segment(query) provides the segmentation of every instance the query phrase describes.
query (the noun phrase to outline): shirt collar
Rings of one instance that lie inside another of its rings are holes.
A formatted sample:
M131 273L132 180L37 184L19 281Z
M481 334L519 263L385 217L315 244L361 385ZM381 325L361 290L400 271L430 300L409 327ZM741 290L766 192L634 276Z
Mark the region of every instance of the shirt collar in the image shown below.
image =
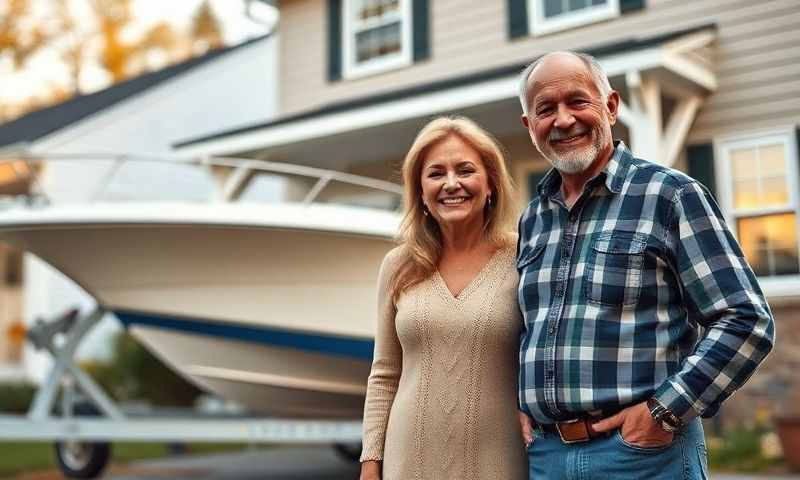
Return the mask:
M630 166L633 155L627 148L623 141L618 140L613 143L615 147L611 157L602 171L593 179L589 183L590 186L596 184L599 178L603 178L605 184L609 191L616 193L620 192ZM559 173L555 168L551 168L537 186L537 192L541 196L551 197L559 191L561 181L561 177Z

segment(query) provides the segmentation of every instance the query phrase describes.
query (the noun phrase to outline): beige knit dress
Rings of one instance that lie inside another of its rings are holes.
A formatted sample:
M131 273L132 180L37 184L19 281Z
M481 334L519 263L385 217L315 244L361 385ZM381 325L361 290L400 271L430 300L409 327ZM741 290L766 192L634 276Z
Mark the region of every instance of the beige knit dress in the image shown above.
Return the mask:
M515 249L511 246L497 251L476 277L454 298L439 273L403 293L395 306L388 294L388 283L402 253L401 247L391 250L384 260L379 277L379 315L374 358L368 385L364 418L364 440L361 460L383 460L383 480L472 480L527 479L527 462L517 417L518 342L522 325L516 296L518 277L515 267Z

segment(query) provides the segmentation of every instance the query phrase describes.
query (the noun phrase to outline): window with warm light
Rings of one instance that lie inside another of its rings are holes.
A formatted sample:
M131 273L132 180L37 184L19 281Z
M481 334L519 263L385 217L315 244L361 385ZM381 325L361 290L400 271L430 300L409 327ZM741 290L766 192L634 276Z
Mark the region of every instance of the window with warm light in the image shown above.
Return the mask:
M619 0L528 0L528 9L530 13L530 30L535 35L545 34L607 19L616 17L620 15L620 5Z
M30 173L30 168L24 161L20 160L18 161L12 161L0 163L0 185L19 181L28 177Z
M773 135L726 142L721 145L723 169L727 174L726 197L732 223L744 253L757 275L762 276L776 276L800 273L797 213L798 202L797 161L792 135L788 133L783 135Z
M345 76L350 78L379 72L411 64L411 0L347 0L343 3L345 24L344 33Z

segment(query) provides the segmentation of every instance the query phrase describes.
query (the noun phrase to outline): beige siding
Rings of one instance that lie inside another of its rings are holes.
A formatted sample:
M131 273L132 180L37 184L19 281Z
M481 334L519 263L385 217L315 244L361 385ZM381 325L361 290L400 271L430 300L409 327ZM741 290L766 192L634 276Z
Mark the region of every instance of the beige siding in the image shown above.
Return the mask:
M308 110L334 102L373 95L382 92L526 61L548 51L566 48L582 49L628 39L634 36L645 37L711 23L717 24L719 40L711 49L699 53L703 58L715 62L720 87L702 108L690 133L689 142L707 141L721 134L779 125L800 124L800 85L797 80L800 66L800 3L795 0L749 1L649 0L645 9L616 19L539 37L509 40L507 36L506 0L431 0L431 58L410 67L355 80L343 80L332 84L327 82L327 2L323 0L286 0L281 3L280 37L281 107L283 115Z

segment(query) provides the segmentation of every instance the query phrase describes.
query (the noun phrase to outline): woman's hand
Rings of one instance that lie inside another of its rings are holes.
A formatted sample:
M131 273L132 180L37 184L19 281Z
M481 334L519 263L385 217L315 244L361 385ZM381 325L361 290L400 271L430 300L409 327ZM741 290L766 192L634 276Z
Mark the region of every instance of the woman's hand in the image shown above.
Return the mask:
M360 480L381 480L381 462L377 461L366 461L362 463L360 476Z
M534 440L533 433L532 421L530 417L525 413L521 411L518 411L518 416L521 428L522 436L523 441L526 447L532 444Z

